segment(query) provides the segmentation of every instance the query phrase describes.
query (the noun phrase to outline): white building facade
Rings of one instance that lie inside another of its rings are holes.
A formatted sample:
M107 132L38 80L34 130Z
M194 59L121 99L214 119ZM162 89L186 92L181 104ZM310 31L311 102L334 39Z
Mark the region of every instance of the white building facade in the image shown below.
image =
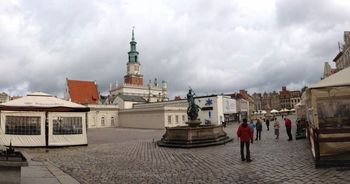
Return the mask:
M88 105L86 106L90 108L90 112L87 113L87 116L88 128L96 128L115 127L119 127L118 119L119 119L118 115L119 111L119 109L118 105Z
M219 95L212 95L210 96L205 96L197 97L195 98L195 102L201 109L199 112L199 118L202 123L205 124L221 125L224 120L224 100L225 96Z
M119 117L120 127L133 128L140 128L161 129L167 127L185 126L188 119L187 114L187 101L184 100L174 101L159 102L138 104L134 104L132 109L121 109L119 112Z
M2 103L6 102L10 100L10 96L4 92L0 93L0 103Z

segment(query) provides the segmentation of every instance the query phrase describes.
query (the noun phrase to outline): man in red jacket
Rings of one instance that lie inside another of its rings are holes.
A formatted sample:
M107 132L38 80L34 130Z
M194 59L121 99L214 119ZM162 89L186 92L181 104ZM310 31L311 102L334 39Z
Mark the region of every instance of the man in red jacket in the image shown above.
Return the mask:
M288 141L292 141L292 137L291 128L292 124L290 119L286 118L284 118L286 130L289 138Z
M247 119L243 119L243 122L239 127L237 131L237 135L240 139L240 146L241 160L244 161L250 162L252 161L250 157L250 151L249 149L250 141L252 141L252 132L250 127L247 123ZM244 145L246 145L246 159L244 156Z

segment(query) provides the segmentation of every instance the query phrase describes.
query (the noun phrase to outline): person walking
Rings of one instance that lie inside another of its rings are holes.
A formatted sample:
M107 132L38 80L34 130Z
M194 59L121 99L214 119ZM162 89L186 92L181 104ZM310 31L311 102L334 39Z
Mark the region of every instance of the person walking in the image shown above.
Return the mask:
M275 120L274 125L274 132L276 136L276 139L279 139L279 131L280 125L278 120L276 119L278 118L273 119Z
M250 141L252 141L252 132L250 127L247 123L247 118L246 120L244 117L243 122L239 127L237 131L237 135L240 139L240 146L241 160L244 161L250 162L252 161L250 157L250 151L249 147L250 145ZM244 155L244 145L246 148L246 158Z
M251 143L253 143L254 134L254 130L256 126L255 125L253 121L254 120L250 120L249 126L250 126L252 133L252 137L251 135L252 139L251 137Z
M259 140L257 139L261 140L262 125L261 121L259 120L261 119L257 119L256 126L256 139L254 140Z
M270 122L268 118L266 120L267 131L269 131L269 128Z
M286 131L289 138L288 141L292 141L292 137L291 128L292 125L291 120L285 117L284 119L285 123Z

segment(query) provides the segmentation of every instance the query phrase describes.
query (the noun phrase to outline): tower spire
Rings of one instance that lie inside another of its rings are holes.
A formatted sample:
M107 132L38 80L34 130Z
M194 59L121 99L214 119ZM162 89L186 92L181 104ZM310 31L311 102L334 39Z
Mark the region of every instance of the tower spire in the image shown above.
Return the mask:
M134 29L135 27L133 25L132 30L132 41L135 41L134 34Z
M137 53L138 54L136 50L136 46L137 42L135 40L134 32L134 28L133 26L132 32L132 36L130 44L130 49L129 56L131 52L132 53ZM137 62L137 60L134 61Z

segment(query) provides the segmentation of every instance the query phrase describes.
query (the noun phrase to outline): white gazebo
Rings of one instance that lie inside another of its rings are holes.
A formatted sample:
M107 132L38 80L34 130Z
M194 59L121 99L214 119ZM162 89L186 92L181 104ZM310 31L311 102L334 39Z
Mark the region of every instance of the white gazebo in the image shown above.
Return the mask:
M9 145L10 143L14 146L23 147L63 146L80 145L87 145L86 124L86 114L90 109L82 105L59 99L45 93L37 92L26 95L27 96L0 104L0 145Z

